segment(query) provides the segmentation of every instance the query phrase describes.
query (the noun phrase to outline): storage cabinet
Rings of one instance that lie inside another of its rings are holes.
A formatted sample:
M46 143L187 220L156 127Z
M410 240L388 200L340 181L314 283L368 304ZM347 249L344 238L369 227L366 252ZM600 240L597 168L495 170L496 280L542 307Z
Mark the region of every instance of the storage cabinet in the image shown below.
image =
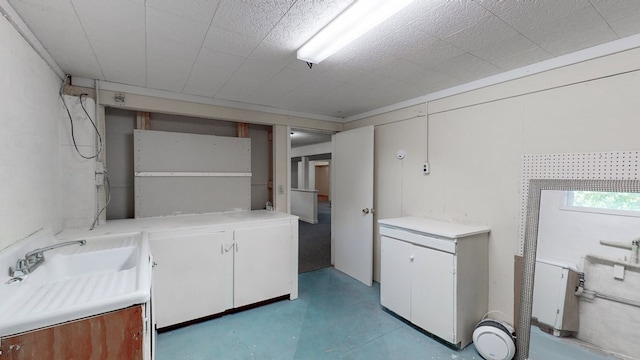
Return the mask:
M153 294L157 325L160 328L222 312L233 307L233 258L227 255L233 253L233 232L224 230L214 231L203 231L196 233L192 230L150 233L150 247L156 265L153 271Z
M428 219L408 217L394 219L380 220L381 248L381 304L388 309L434 335L460 348L466 347L472 340L473 329L487 311L488 305L488 228L481 226L471 226L449 223Z
M150 238L151 251L157 264L154 268L154 303L156 307L157 327L161 328L220 313L232 308L236 308L289 294L291 299L297 298L297 267L297 218L292 217L286 220L251 222L212 226L204 229L196 229L151 233Z
M128 359L133 360L152 359L148 346L144 347L148 332L148 325L143 317L145 310L143 304L124 309L14 335L0 338L0 358L5 360L48 359Z

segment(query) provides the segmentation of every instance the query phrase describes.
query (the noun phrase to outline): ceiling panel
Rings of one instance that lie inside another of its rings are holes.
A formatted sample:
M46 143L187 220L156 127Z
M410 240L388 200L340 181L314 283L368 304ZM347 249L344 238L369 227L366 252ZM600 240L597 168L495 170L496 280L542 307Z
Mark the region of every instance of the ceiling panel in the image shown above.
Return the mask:
M40 6L37 2L29 2L17 0L12 0L11 4L20 15L50 54L56 61L63 71L67 73L85 77L102 79L103 75L99 64L89 41L69 1L38 1L45 4ZM69 44L73 44L73 51L68 50ZM54 22L50 22L51 17L58 20ZM59 40L65 38L65 43Z
M173 15L198 22L209 24L212 20L216 10L218 8L220 1L218 0L182 0L178 1L172 0L146 0L147 9L157 9Z
M146 13L146 31L158 37L183 42L201 47L209 28L209 22L200 22L177 16L176 15L152 8L147 8Z
M203 47L214 50L233 55L245 57L250 55L257 45L261 43L261 37L256 37L249 34L231 31L220 27L211 26L208 31L203 44Z
M485 77L628 36L640 33L640 1L546 0L417 0L359 39L310 69L305 62L296 59L296 50L355 0L348 0L35 0L8 0L62 69L72 75L182 93L268 106L313 114L343 117L389 105Z
M640 1L594 1L593 5L609 24L619 37L624 37L629 36L640 32Z
M71 2L101 67L104 80L141 86L146 86L145 65L145 28L144 19L145 11L144 2L138 1L115 0L108 3L97 0L73 0Z
M448 60L433 67L436 70L440 72L451 76L458 79L462 79L466 82L475 80L495 74L501 71L498 67L467 53Z
M242 63L244 58L228 54L205 48L201 48L191 73L184 89L184 93L210 97L214 97L216 94L229 79Z
M431 10L421 14L421 13L416 14L417 20L411 23L412 26L431 34L441 39L448 37L468 27L475 25L484 18L492 14L477 3L470 1L439 1L440 6L436 7Z
M191 72L199 51L199 47L184 42L153 36L147 36L147 52L146 65L147 87L157 89L171 91L182 92Z

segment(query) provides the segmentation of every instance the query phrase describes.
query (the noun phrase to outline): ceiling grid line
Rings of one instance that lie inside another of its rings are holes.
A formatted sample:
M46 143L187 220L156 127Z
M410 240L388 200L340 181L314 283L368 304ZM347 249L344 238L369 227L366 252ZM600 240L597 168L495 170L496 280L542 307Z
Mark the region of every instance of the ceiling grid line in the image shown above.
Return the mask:
M94 47L89 36L88 35L84 25L80 17L72 0L69 0L70 4L81 27L83 31L84 35L88 42L101 74L102 78L104 79L105 77L102 65L101 64L100 60L99 60Z
M620 35L615 31L611 25L603 15L597 7L593 2L593 0L588 0L590 4L600 17L607 25L611 31L615 34L617 38L620 38Z
M213 22L220 6L220 3L218 3L209 22L207 31L203 37L197 53L195 57L192 65L188 75L187 76L184 84L181 91L183 94L192 74L196 64L197 60L201 53L202 49L204 46L208 32L211 31ZM145 8L146 10L146 5Z

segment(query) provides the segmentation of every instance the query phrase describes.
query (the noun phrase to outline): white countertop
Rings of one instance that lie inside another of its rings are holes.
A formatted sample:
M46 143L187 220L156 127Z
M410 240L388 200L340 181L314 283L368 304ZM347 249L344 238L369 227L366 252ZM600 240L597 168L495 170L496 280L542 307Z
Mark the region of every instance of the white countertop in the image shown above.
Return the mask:
M433 219L417 217L400 217L402 218L382 219L378 220L378 225L387 227L405 229L416 232L440 236L453 239L466 237L478 234L487 233L491 230L486 226L467 225L448 222Z
M275 211L259 210L252 211L236 211L202 214L170 216L133 219L110 220L105 223L98 226L91 231L78 229L66 230L55 236L60 239L74 239L82 237L90 237L132 232L148 231L157 232L176 230L185 230L216 226L217 225L231 225L247 223L258 223L262 221L271 221L281 219L298 219L298 217L290 214Z

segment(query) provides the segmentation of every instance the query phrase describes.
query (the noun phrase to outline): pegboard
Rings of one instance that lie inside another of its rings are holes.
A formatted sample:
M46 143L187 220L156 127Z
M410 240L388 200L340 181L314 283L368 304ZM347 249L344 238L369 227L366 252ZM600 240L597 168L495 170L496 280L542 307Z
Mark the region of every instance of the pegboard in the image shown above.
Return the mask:
M609 152L555 154L523 155L522 160L521 189L521 212L519 234L519 255L522 255L523 251L527 203L528 199L529 179L557 179L612 180L639 180L640 151L613 151Z

